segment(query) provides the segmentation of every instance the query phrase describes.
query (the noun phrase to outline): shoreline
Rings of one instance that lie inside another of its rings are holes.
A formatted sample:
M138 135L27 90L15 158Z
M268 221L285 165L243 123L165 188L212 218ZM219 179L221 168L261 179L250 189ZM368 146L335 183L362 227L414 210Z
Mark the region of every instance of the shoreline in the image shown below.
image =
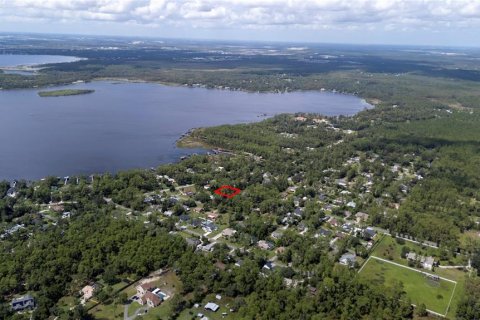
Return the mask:
M239 90L220 88L211 88L207 86L188 86L175 83L169 83L158 81L148 81L140 79L134 79L110 77L100 77L92 80L78 80L62 85L51 85L44 87L51 90L57 87L68 87L75 88L75 84L84 84L96 81L99 82L139 83L152 84L158 84L166 86L178 87L201 88L207 90L221 90L240 91L246 93L259 93L256 91ZM202 140L202 139L192 136L207 127L196 128L192 128L177 138L174 143L175 147L179 149L195 149L212 150L217 147L208 144ZM264 91L260 93L276 94L281 93L291 93L296 92L303 93L307 92L322 93L337 93L354 97L361 100L360 105L361 106L366 103L363 108L350 115L345 115L348 117L352 117L365 110L376 107L376 104L371 103L369 99L363 98L353 94L322 90L298 90L296 91L281 92L271 91ZM253 122L261 122L276 115L272 114L270 115L261 115ZM166 163L158 163L154 165L156 167L173 163L177 163L182 160L180 156L177 159ZM21 88L19 89L7 89L10 90L38 90L41 88ZM131 170L128 167L117 171L114 173ZM141 169L149 170L146 167L135 168L137 169ZM36 181L40 179L27 179L30 181ZM297 112L290 112L288 114L294 114ZM194 151L192 151L188 156L192 155ZM89 174L80 174L84 176ZM320 115L322 113L316 113Z

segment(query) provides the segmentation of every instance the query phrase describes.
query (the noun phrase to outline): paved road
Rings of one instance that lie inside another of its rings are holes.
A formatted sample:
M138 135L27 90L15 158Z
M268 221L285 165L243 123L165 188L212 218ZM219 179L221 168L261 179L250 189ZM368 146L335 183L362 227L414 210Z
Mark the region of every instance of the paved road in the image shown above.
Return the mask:
M236 245L230 244L223 241L215 241L220 238L222 234L220 232L217 236L209 238L210 241L218 243L223 243L227 245L232 251L238 249L238 246ZM180 228L176 228L180 231L191 234L196 236L201 237L205 236L205 234L201 234L192 230L188 229L181 230Z

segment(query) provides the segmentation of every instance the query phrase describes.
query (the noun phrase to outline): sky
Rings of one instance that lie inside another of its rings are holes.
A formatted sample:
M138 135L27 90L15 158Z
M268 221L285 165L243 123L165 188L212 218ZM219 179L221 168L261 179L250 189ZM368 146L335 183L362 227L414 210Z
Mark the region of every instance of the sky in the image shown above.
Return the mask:
M0 0L0 32L26 32L159 37L168 38L304 42L333 43L437 45L448 46L480 46L480 0L256 0Z

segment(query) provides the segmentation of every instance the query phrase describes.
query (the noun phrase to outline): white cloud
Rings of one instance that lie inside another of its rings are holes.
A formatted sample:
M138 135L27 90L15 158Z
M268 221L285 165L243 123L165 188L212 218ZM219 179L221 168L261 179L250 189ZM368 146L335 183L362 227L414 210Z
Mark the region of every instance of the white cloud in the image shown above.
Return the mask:
M6 0L0 0L0 19L17 20L24 19L29 21L36 19L58 21L88 21L125 22L149 25L168 25L217 28L231 27L238 28L271 28L280 27L322 29L339 29L348 30L361 27L370 29L374 28L387 30L425 28L434 30L439 27L480 27L480 2L473 0L176 0Z

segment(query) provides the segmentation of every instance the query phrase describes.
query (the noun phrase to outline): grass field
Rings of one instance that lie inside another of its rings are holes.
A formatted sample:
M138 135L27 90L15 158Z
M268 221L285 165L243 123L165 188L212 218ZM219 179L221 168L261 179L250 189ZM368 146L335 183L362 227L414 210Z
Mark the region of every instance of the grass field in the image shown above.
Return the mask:
M201 313L207 317L212 320L227 320L234 319L238 318L236 313L230 312L229 308L233 302L233 298L223 297L220 301L215 298L215 294L209 294L200 304L199 308L192 307L182 311L177 320L190 320L195 318L198 313ZM208 311L204 309L205 304L209 302L213 302L221 306L217 312ZM222 313L226 313L228 315L223 316Z
M461 297L461 293L464 291L465 281L468 281L468 272L466 271L454 269L444 269L436 267L434 273L437 275L457 282L457 286L447 316L453 318L456 312L458 303ZM372 255L378 257L406 266L408 266L408 263L406 259L401 258L400 254L402 245L398 243L395 239L389 236L385 236L373 250ZM440 255L438 249L426 247L409 242L404 244L416 252L422 255L430 255L438 257ZM452 265L461 265L466 264L465 257L460 255L455 257L451 257L449 261L441 260L442 265L454 264Z
M382 261L371 257L360 271L361 278L369 280L374 284L383 285L387 286L395 280L399 280L403 283L404 289L407 295L411 300L413 304L417 305L424 303L428 309L440 314L445 315L456 287L456 283L444 280L435 281L427 278L420 272L415 271L402 266L399 266L387 261Z

